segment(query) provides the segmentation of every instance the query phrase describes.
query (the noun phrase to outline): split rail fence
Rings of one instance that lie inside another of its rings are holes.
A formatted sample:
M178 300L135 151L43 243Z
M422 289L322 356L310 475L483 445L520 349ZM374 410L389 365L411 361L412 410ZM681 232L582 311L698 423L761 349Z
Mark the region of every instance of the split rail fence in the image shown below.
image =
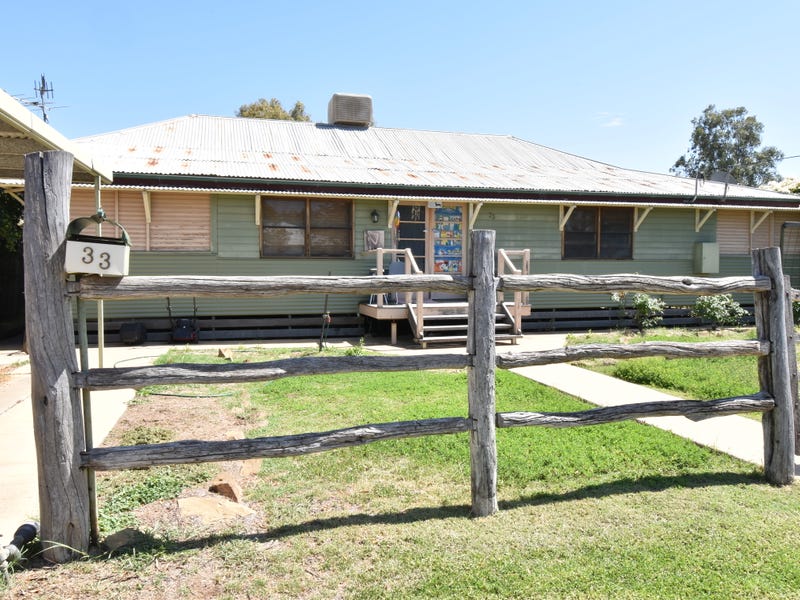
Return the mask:
M87 277L68 283L63 274L63 253L69 195L70 154L54 152L26 156L26 198L25 231L26 293L41 300L30 307L27 324L31 358L34 425L39 465L41 535L47 559L62 562L87 549L97 536L93 484L93 471L307 454L391 439L469 432L472 514L482 517L496 512L497 428L541 425L555 427L599 424L655 416L678 415L708 417L754 411L763 412L765 479L780 486L794 479L796 375L790 289L782 273L779 249L754 250L752 276L727 278L657 277L638 275L498 275L494 266L494 231L478 230L471 232L469 276L435 275L401 275L353 277ZM163 297L263 297L310 293L366 295L418 291L467 292L470 307L469 338L465 354L437 353L402 356L307 357L246 364L182 364L121 368L77 368L72 330L71 298L81 305L87 301ZM90 391L163 384L222 383L261 381L310 374L399 371L443 368L468 370L468 416L361 425L333 431L226 441L187 441L139 446L94 448L86 426L91 420ZM589 345L555 350L496 355L494 317L498 293L528 293L542 290L585 292L639 292L689 295L753 292L755 299L758 340L705 343L644 343L628 345ZM758 356L760 392L754 395L705 401L686 400L632 404L567 413L495 412L495 369L568 362L589 357L630 358L648 356L699 357L751 355Z

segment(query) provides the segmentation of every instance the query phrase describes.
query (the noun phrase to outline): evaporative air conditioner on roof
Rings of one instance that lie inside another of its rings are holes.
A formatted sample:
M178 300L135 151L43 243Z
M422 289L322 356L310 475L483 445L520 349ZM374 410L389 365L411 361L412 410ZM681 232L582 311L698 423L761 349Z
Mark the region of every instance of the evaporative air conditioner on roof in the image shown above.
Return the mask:
M328 120L329 124L334 125L338 124L345 125L352 125L368 127L373 124L372 105L372 96L364 95L335 93L329 102L328 109Z

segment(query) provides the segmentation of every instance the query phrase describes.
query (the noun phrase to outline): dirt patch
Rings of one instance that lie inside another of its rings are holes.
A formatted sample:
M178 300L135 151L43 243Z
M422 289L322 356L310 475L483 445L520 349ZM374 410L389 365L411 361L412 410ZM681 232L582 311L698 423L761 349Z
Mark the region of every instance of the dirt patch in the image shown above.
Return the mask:
M0 585L0 598L116 598L120 600L170 598L211 598L227 594L226 583L239 577L226 563L225 556L214 550L203 551L202 547L210 540L234 536L257 536L264 527L263 517L256 506L242 505L255 510L245 515L237 514L211 522L194 514L181 514L179 499L198 497L224 498L209 491L209 484L220 472L234 478L245 491L256 478L254 463L248 460L209 464L209 481L182 490L177 498L155 501L133 510L136 531L129 544L116 549L109 555L106 550L66 565L54 566L35 558L13 573L7 586ZM103 446L128 445L134 443L158 443L190 439L205 440L239 439L246 437L247 430L265 425L266 421L241 395L233 399L223 391L208 398L187 388L169 392L181 395L157 395L139 396L130 406L106 439ZM115 477L115 473L97 472L97 481L100 488L103 478Z
M246 430L264 425L267 421L259 417L258 411L249 406L247 399L238 398L234 404L225 391L206 396L194 394L187 389L163 394L153 394L139 398L131 404L104 442L103 446L129 445L135 443L160 443L184 440L229 440L246 438ZM178 499L183 498L215 495L208 490L208 485L218 473L226 473L245 488L255 476L253 467L246 468L244 461L209 463L209 472L214 473L202 485L184 489L177 498L157 501L138 508L133 512L141 528L156 531L166 528L173 529L177 527L196 533L212 534L231 527L231 522L227 520L215 525L202 524L196 519L183 517L178 510ZM259 515L240 519L242 528L247 531L254 531L260 523ZM98 478L110 475L106 473L98 473Z
M245 429L258 426L260 423L249 423L226 405L227 396L220 397L195 395L188 391L178 391L165 395L153 394L136 400L129 407L104 442L103 446L113 446L125 443L125 435L135 428L159 430L170 432L170 439L157 441L176 441L184 439L213 440L232 439L231 435L234 431L244 436Z

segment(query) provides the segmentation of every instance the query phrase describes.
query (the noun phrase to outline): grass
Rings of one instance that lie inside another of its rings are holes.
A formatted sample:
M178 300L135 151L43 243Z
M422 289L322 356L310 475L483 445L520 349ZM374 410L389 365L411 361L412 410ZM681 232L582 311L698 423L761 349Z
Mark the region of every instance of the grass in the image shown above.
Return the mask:
M649 386L683 398L703 400L753 394L759 391L757 358L752 356L696 359L675 359L660 357L653 357L622 360L596 360L580 362L582 366L634 383ZM645 331L644 335L632 336L620 331L605 334L569 335L568 344L575 345L585 343L616 343L652 341L691 342L755 339L755 331L749 327L719 331L654 329Z
M153 468L141 471L125 471L114 473L112 477L103 478L98 489L100 496L99 524L101 531L110 533L126 527L131 527L136 525L133 510L139 507L158 500L174 498L184 489L207 480L213 475L214 471L210 466L182 465Z
M800 592L800 537L800 487L769 487L755 467L646 425L630 422L559 430L535 427L497 430L499 513L489 518L470 519L469 436L462 434L389 441L312 455L265 460L257 482L247 488L247 504L263 514L264 523L256 533L237 526L215 533L181 530L175 524L148 533L152 539L135 552L64 566L37 579L37 590L46 591L43 579L53 572L53 587L62 597L115 598L165 597L266 598L791 598ZM466 415L466 374L459 371L420 372L301 377L237 386L240 392L218 401L235 411L237 398L245 398L267 422L253 423L248 436L300 433L375 422ZM131 508L154 498L170 497L208 475L200 467L184 466L116 473L114 486L101 489L101 515L105 533L131 524ZM515 374L497 372L497 410L573 411L585 408L585 404ZM251 361L282 357L285 353L252 354ZM158 431L139 430L133 438L163 435ZM208 358L180 356L182 362Z

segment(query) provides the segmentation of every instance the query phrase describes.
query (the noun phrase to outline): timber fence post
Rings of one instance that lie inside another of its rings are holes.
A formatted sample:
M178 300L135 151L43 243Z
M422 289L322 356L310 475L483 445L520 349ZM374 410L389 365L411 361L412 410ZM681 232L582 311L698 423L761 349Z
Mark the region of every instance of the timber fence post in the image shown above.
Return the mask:
M495 232L488 230L473 230L471 237L472 256L470 261L472 284L469 294L470 315L469 324L468 354L472 355L472 365L468 369L468 385L469 417L472 423L470 441L472 509L473 516L486 516L496 513L498 509L496 492L497 472L495 393L496 350L495 345L495 315L497 303L497 280L494 274L494 258Z
M759 337L770 341L770 354L758 359L760 387L774 398L774 409L763 414L762 421L764 436L764 468L767 481L777 485L786 485L793 482L795 471L794 394L792 390L792 382L797 380L796 374L797 366L790 358L795 355L788 346L794 343L791 313L791 300L783 273L779 248L774 247L754 250L752 256L754 277L768 277L771 281L771 290L754 294L756 323Z
M80 396L73 384L73 373L77 372L72 314L67 294L64 266L66 232L69 218L69 204L73 162L72 154L61 151L26 154L25 159L24 259L25 270L26 332L31 369L31 391L34 435L37 454L40 532L45 560L64 562L89 549L89 505L87 475L81 468L81 452L84 448L84 435Z

